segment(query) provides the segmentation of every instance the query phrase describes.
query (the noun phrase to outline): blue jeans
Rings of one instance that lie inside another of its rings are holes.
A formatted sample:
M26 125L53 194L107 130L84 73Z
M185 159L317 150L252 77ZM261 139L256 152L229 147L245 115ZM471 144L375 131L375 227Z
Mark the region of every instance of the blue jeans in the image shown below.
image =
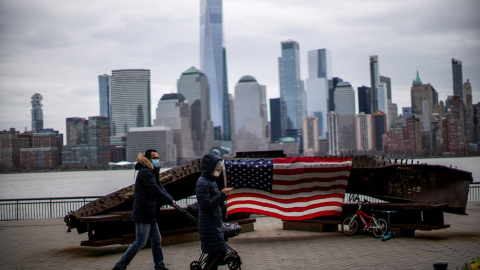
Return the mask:
M157 223L147 224L149 223L135 223L136 233L136 239L132 244L126 251L120 260L116 263L116 267L126 270L127 266L138 252L141 249L146 245L148 237L150 239L152 252L155 270L160 270L165 268L163 260L163 256L161 244L161 235Z

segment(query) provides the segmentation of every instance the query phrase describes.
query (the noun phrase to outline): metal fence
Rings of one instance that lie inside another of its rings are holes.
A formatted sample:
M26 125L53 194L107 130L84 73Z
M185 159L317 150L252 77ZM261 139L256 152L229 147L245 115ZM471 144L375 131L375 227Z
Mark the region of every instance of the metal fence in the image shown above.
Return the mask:
M20 199L14 199L0 200L0 221L27 219L60 218L65 216L69 212L78 209L86 204L99 198L100 197L67 197L63 198L42 198ZM480 182L471 183L468 198L469 202L480 202ZM178 205L184 207L197 201L196 200L195 196L176 201ZM366 199L372 202L382 202L381 200L362 195L359 196L361 200ZM345 202L352 202L349 197L350 194L345 194Z

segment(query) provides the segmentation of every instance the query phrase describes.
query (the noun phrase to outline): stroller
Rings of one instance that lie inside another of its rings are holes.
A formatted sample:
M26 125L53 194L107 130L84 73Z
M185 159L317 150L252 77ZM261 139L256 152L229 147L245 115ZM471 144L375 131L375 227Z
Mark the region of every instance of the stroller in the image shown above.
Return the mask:
M226 243L227 248L227 252L224 258L219 265L228 265L229 269L234 270L241 270L241 265L242 263L239 254ZM236 222L232 223L223 223L222 227L224 235L225 243L230 238L237 236L242 229L240 225ZM194 213L197 217L198 215L199 207L198 202L187 206L187 210L185 210L176 205L173 205L174 208L181 212L194 223L197 224L197 218L190 213ZM193 261L190 265L190 270L209 270L204 268L206 262L207 254L202 253L197 261Z

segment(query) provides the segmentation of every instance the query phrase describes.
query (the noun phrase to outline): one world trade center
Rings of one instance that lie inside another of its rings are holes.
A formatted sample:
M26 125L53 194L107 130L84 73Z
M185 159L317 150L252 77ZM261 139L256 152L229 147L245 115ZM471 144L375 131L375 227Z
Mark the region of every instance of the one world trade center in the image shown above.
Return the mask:
M201 0L200 7L201 7L200 22L200 66L205 75L207 76L210 88L210 116L214 125L215 140L231 140L230 123L230 116L227 79L226 56L225 49L223 43L223 27L222 4L222 0Z

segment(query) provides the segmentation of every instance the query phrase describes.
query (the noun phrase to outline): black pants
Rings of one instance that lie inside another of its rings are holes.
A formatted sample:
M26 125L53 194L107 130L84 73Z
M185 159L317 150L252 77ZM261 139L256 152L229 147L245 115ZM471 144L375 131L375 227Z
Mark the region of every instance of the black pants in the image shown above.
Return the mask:
M208 254L207 258L206 259L206 263L204 269L205 270L217 270L218 268L219 263L223 260L226 254L226 252L221 252L223 253L214 253Z

